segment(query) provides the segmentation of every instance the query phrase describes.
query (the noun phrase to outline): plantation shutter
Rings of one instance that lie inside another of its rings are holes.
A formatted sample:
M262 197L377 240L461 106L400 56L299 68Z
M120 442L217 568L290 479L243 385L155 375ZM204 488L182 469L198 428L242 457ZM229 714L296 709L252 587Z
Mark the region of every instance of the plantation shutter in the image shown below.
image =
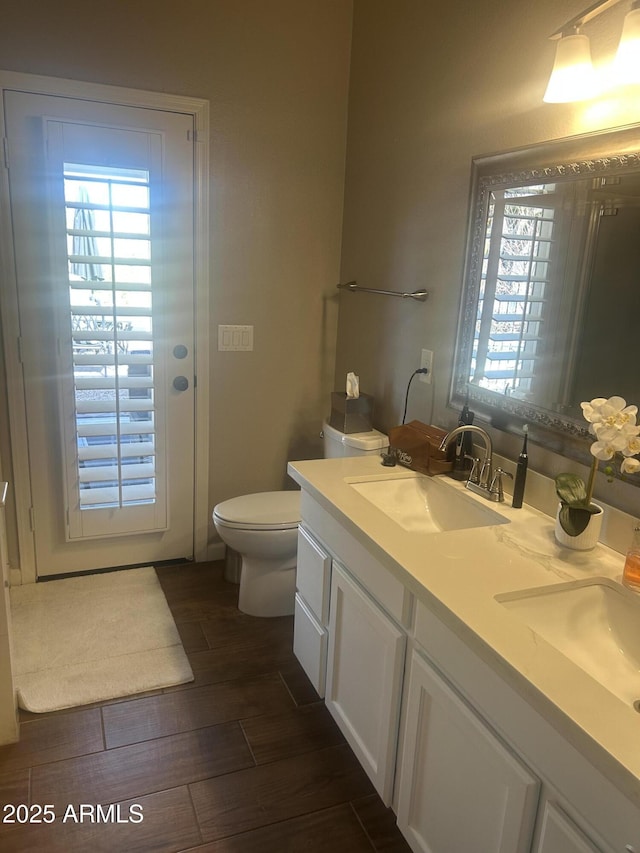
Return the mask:
M81 510L118 507L155 502L156 496L156 440L154 396L152 287L149 174L145 171L64 163L64 179L69 279L69 294L77 449L77 473Z
M553 272L553 248L556 225L556 199L553 184L494 192L489 210L485 256L483 262L470 381L500 393L526 397L536 372L536 363L541 357L542 326L548 318L549 283ZM496 230L500 240L490 239Z

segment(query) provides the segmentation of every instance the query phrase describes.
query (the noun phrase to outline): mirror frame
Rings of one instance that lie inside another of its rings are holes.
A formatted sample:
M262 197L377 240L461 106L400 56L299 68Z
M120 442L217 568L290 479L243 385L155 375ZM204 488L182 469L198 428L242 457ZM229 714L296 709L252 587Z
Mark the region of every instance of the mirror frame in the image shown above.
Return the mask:
M449 406L460 410L467 399L479 418L504 431L521 435L523 423L528 425L530 439L553 451L583 462L591 459L585 439L593 440L585 421L566 416L528 402L516 399L470 384L468 380L476 319L489 199L492 189L551 181L555 182L640 171L640 124L549 141L509 151L474 157L472 161L470 197L464 271ZM640 485L640 474L627 479ZM640 400L630 402L640 406ZM610 393L617 393L614 386Z

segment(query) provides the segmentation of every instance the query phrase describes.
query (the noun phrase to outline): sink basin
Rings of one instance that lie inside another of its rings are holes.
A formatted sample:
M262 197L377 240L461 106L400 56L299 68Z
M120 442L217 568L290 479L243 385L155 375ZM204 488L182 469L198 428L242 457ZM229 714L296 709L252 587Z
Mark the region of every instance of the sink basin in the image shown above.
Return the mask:
M640 595L606 578L594 578L495 596L496 600L509 610L535 632L626 703L633 704L640 698Z
M389 479L369 480L363 482L349 481L352 488L407 531L427 533L466 529L508 523L508 519L493 510L488 502L486 506L469 496L433 478L425 476Z

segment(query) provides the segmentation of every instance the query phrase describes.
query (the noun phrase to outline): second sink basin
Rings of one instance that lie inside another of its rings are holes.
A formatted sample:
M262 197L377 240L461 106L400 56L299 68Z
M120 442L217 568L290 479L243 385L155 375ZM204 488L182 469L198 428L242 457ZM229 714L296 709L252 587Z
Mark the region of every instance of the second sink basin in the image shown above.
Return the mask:
M640 697L640 596L606 578L592 578L496 596L496 600L518 617L531 629L625 702L634 705Z
M508 519L470 496L432 477L420 476L413 477L359 481L349 481L352 488L407 531L429 533L480 527L508 523Z

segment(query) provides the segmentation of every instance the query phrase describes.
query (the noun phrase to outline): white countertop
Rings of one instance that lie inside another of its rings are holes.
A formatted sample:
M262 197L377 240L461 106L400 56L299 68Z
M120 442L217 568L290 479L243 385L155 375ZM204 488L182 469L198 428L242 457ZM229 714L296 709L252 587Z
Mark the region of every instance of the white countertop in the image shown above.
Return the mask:
M464 484L442 476L444 483L510 519L508 524L432 534L406 531L349 485L353 478L375 479L422 476L402 467L384 468L376 456L289 462L288 473L421 600L454 630L460 630L460 622L467 626L464 639L512 685L632 801L640 806L640 714L541 638L493 598L502 593L597 576L620 581L625 557L601 544L589 552L572 551L555 543L553 519L526 505L514 510L508 502L497 504L464 490Z

